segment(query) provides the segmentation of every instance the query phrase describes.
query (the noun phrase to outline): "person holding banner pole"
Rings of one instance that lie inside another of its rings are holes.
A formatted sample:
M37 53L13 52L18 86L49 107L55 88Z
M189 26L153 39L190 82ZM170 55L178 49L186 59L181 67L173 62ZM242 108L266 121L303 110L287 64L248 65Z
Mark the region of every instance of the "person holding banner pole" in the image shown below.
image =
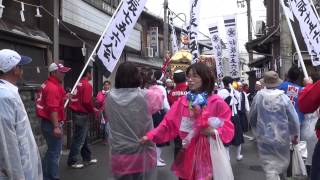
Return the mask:
M304 113L312 113L316 111L317 111L320 106L320 92L319 94L320 88L320 80L314 83L313 82L310 78L305 78L304 81L306 85L305 87L300 93L298 98L299 106L300 111ZM320 119L318 119L314 128L318 141L316 143L312 158L311 175L311 180L319 180L320 178Z
M87 67L85 73L78 84L74 94L72 94L71 102L68 107L72 110L73 130L73 137L71 145L67 163L69 167L76 168L81 168L85 165L93 164L97 163L97 159L91 159L91 151L89 147L88 137L89 125L90 120L89 115L94 113L96 111L93 104L92 93L93 95L93 87L89 82L92 78L92 71L91 67ZM81 152L82 160L83 158L83 163L78 163L78 157Z

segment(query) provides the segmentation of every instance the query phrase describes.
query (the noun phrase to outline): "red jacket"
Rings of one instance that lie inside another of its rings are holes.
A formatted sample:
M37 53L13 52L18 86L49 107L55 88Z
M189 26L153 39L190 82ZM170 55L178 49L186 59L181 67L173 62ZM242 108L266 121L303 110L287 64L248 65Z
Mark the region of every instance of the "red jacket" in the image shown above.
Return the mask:
M298 102L299 110L304 113L312 113L316 111L320 106L320 80L313 84L308 84L299 94L298 98ZM316 125L316 133L319 140L320 138L320 122L319 119Z
M88 79L84 77L80 81L77 85L77 86L74 92L75 94L71 99L70 101L69 108L76 112L87 113L93 113L94 111L94 107L93 103L92 98L93 89L91 84L89 83Z
M309 84L299 93L298 100L299 110L304 113L313 113L320 105L320 81L317 81L317 82L313 84Z
M37 93L36 106L36 112L37 116L43 119L50 120L51 120L51 113L53 112L57 112L59 121L65 121L64 102L66 95L66 93L61 83L56 77L52 76L50 76L47 81L44 82L39 89Z
M188 86L187 86L186 82L181 83L177 84L175 88L171 90L169 94L168 95L168 99L170 106L173 105L174 102L179 99L179 97L186 95L187 93Z

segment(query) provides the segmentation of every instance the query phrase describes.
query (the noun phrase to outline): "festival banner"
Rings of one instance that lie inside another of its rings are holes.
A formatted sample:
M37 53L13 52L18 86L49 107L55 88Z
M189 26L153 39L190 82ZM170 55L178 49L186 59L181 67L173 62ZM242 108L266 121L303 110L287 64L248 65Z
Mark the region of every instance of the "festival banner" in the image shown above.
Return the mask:
M177 38L175 28L173 22L173 17L172 19L173 13L170 11L168 11L169 15L169 23L171 30L171 38L172 50L173 54L177 52L178 51Z
M97 54L99 58L108 71L112 72L118 61L120 57L131 32L145 6L146 0L124 0L119 8L114 17L111 21L109 26L106 28L108 28L103 36L103 39L99 48L97 51Z
M298 0L294 1L288 0L282 0L284 5L283 10L284 8L285 15L289 18L291 22L287 22L289 23L298 25L309 54L310 55L313 66L319 66L320 64L320 22L315 11L314 10L309 0ZM296 20L294 18L295 16Z
M158 27L151 27L150 30L150 46L153 50L154 55L157 56L159 55L159 41L158 43L159 36Z
M219 35L218 27L217 23L215 23L209 26L209 31L211 40L214 53L216 67L217 79L221 82L224 75L223 72L222 53L222 48L221 41Z
M235 16L227 16L229 17L224 17L224 22L226 31L227 39L227 44L229 57L229 66L230 76L233 78L239 78L240 76L240 68L238 52L237 41L237 40L236 21Z
M200 4L200 0L191 0L190 3L191 8L190 9L190 20L189 24L190 28L189 35L189 48L192 55L193 56L192 63L194 63L198 62L200 55L199 56L198 39L198 34L199 18Z

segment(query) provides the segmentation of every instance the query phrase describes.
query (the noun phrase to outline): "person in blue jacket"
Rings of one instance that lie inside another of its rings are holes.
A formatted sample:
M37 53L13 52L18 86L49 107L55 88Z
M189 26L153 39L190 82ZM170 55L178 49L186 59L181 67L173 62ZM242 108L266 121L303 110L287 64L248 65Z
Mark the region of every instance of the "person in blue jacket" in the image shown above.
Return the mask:
M287 81L285 81L277 88L284 91L286 95L287 95L294 106L296 111L297 111L299 118L300 123L301 125L304 119L304 114L299 110L298 105L298 95L303 88L304 87L299 86L297 83L300 73L300 69L296 66L292 66L289 70L287 74Z

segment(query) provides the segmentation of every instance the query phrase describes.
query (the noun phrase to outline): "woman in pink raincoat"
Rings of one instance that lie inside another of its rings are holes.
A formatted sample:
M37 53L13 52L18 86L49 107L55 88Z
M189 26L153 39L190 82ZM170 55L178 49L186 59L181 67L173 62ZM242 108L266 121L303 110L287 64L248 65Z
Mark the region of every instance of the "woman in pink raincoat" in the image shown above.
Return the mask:
M178 136L182 139L184 146L178 155L172 167L172 169L176 175L183 180L213 179L212 165L210 157L210 152L208 136L213 134L215 128L218 132L223 142L224 143L228 143L233 139L234 133L234 127L231 121L231 112L229 107L222 98L212 93L214 86L214 78L212 73L209 68L204 64L197 63L190 66L187 70L188 83L190 91L187 96L183 96L177 101L173 105L164 118L160 125L156 128L150 131L141 139L141 143L152 141L156 143L163 143L173 139ZM208 126L202 126L199 130L198 122L197 124L199 118L205 119L208 123Z

